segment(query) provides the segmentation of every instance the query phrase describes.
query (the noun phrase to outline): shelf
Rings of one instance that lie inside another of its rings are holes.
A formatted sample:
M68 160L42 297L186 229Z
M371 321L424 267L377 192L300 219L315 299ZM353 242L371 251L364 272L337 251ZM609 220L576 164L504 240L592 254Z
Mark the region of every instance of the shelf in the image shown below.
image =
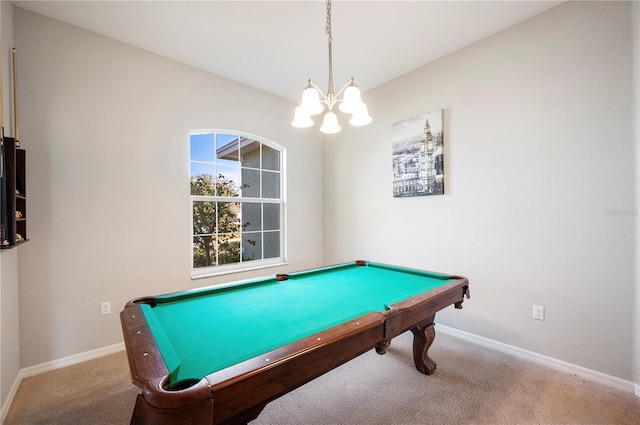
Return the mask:
M12 245L4 245L0 246L0 249L11 249L19 246L30 240L28 239L24 239L26 240L19 241Z
M4 222L0 230L4 230L2 238L9 243L3 246L0 240L0 249L9 249L22 244L28 241L27 228L27 203L25 194L26 154L25 150L19 148L19 143L14 138L4 137L4 158L5 178L2 180L5 186L4 195L1 200L2 206L2 217ZM16 218L16 210L22 214L21 218ZM16 238L17 234L21 235L23 239L19 241Z

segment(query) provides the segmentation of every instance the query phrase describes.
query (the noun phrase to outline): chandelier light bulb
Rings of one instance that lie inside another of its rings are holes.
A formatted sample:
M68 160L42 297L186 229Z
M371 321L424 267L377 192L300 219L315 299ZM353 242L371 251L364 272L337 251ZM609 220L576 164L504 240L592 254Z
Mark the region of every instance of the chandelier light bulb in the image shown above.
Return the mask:
M334 112L329 111L325 114L322 127L320 129L321 132L328 134L332 134L340 132L341 128L338 123L337 118Z
M363 102L359 102L356 106L351 119L349 123L354 126L363 126L368 124L372 122L372 118L369 116L367 106Z
M324 108L320 102L319 94L316 89L309 85L304 91L302 97L301 105L307 113L309 115L316 115L323 112Z
M292 121L291 125L297 128L306 128L312 126L313 122L310 117L308 113L306 112L302 106L297 106L295 110L294 120Z
M353 113L359 103L362 103L361 98L361 94L359 88L353 83L352 79L350 85L345 89L342 102L339 107L340 111L347 113Z

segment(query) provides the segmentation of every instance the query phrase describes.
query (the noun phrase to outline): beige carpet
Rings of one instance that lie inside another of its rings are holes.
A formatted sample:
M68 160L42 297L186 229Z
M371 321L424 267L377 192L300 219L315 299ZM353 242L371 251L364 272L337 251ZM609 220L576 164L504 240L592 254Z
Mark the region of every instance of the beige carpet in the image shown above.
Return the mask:
M391 424L400 425L429 424L538 424L542 425L565 424L640 424L640 398L631 394L593 383L466 342L445 334L438 334L430 351L431 357L438 362L438 368L433 376L425 376L416 371L413 365L411 350L412 334L406 333L394 340L386 355L380 357L373 350L271 403L251 425L322 425ZM25 379L20 386L4 425L66 424L109 425L128 424L138 389L130 383L126 355L122 352L91 361Z

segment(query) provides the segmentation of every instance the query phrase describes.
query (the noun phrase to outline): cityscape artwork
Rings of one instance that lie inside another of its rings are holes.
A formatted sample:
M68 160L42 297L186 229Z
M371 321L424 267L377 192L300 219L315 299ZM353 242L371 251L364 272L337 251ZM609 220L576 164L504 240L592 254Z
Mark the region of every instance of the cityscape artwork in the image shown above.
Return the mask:
M443 134L443 110L441 109L393 124L392 129L393 181L393 197L403 197L444 194Z

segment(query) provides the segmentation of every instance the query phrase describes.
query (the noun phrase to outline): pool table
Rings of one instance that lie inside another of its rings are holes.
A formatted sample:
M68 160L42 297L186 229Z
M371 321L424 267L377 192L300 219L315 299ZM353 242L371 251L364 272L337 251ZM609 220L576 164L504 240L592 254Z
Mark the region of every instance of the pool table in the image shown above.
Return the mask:
M436 312L450 305L461 308L464 296L469 297L469 281L463 277L363 261L351 263L150 297L138 298L128 302L120 315L132 381L142 389L136 400L131 424L244 424L255 419L269 402L373 348L383 355L392 338L408 330L414 334L413 355L415 367L427 376L435 371L436 365L427 352L435 337L434 320Z

